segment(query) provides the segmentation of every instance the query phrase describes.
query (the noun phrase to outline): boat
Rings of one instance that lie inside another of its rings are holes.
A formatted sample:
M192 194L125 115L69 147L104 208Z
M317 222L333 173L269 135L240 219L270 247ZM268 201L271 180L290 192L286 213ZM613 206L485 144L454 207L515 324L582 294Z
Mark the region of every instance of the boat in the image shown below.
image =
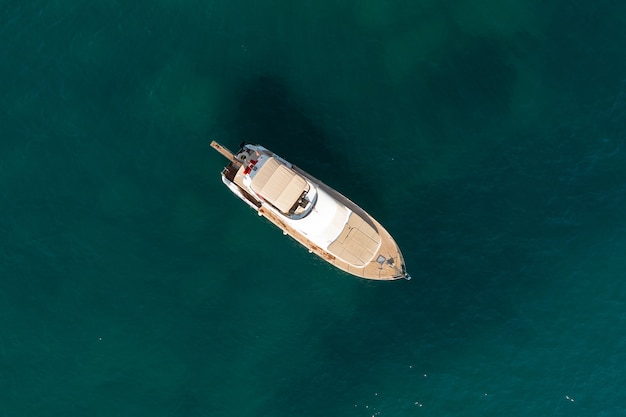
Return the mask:
M357 277L373 280L383 280L412 279L406 269L403 256L397 244L388 231L363 209L339 192L263 146L242 142L237 152L233 153L213 140L211 146L230 161L221 172L222 182L260 216L265 218L307 249L335 267Z

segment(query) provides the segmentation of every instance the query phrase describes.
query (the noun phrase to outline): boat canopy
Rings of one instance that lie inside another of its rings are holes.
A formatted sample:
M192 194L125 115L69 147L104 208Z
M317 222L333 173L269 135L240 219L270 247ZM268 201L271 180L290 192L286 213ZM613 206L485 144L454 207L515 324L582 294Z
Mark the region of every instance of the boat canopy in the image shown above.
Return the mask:
M307 181L297 173L280 162L275 157L269 157L260 167L252 179L251 186L254 192L258 193L262 197L284 213L288 213L300 198L309 188Z

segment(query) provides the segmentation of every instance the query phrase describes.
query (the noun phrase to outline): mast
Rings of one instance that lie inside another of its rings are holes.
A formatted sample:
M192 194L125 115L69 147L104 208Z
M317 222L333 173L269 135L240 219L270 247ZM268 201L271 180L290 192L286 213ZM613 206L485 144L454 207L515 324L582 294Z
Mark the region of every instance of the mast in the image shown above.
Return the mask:
M221 145L215 141L212 141L210 145L221 154L232 162L239 163L240 163L229 150Z

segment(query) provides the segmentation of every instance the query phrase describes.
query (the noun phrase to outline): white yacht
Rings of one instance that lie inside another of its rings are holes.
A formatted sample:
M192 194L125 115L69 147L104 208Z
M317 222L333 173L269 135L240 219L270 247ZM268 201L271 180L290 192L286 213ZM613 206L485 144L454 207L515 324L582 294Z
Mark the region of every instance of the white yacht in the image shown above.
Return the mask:
M306 248L334 266L350 274L366 279L379 280L412 279L407 272L401 251L392 237L377 221L361 208L339 192L262 146L245 143L240 144L240 149L234 154L213 140L210 145L230 161L222 172L222 180L227 187L261 216L267 219Z

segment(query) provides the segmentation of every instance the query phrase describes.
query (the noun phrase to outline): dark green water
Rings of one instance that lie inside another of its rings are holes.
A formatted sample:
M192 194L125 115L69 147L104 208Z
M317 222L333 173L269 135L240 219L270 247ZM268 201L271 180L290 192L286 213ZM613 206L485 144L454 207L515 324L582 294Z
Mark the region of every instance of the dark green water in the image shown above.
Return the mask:
M225 1L8 1L0 7L0 416L624 416L626 410L626 6L614 1L400 1L237 2ZM381 221L401 245L414 280L389 283L366 282L340 273L308 254L231 195L218 178L225 161L207 145L213 138L234 149L241 139L261 143L347 194Z

